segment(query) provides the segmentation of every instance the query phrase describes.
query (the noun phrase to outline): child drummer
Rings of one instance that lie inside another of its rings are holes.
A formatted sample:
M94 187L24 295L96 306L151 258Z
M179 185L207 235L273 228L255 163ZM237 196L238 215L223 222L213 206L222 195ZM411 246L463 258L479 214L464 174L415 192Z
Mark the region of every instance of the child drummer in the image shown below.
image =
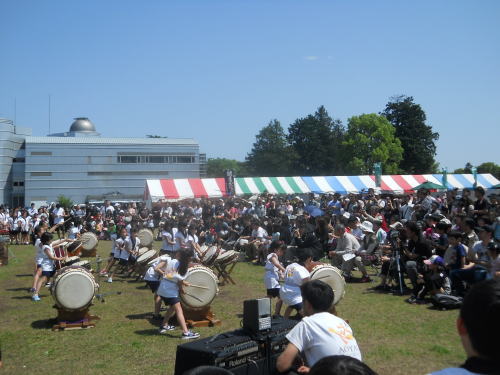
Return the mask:
M192 249L181 249L176 254L176 258L162 261L155 267L155 271L159 273L162 277L158 288L156 292L162 299L169 308L164 317L162 325L160 329L160 334L164 334L175 329L175 327L168 324L170 317L175 313L179 324L183 332L182 339L194 339L199 337L199 334L188 330L180 300L179 293L183 286L188 286L185 280L190 260L192 256Z
M283 303L280 297L280 288L279 280L283 278L285 269L278 259L283 256L287 246L281 241L274 241L270 244L269 253L266 258L264 280L265 286L267 290L267 295L270 299L277 298L275 309L275 315L280 315L282 304Z

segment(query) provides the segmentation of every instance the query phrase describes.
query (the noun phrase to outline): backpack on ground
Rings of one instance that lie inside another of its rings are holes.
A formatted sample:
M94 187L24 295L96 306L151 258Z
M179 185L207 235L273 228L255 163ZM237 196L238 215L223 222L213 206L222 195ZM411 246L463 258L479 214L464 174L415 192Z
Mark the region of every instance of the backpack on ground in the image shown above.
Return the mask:
M431 301L434 307L441 310L446 310L457 309L461 307L463 302L463 298L461 297L451 295L443 294L437 294L432 297Z

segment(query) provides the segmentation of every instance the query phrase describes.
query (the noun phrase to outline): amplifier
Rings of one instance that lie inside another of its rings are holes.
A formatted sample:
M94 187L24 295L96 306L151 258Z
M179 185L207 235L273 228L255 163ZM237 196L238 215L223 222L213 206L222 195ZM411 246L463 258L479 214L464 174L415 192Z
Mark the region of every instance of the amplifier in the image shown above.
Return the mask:
M261 299L246 300L244 301L243 320L243 327L244 329L254 333L261 331L266 330L271 328L271 309L270 298L259 298Z
M195 367L205 365L215 366L227 369L233 371L234 368L245 366L248 364L252 364L264 357L262 345L252 339L242 330L238 330L230 332L224 333L207 338L180 345L177 348L175 368L175 375L181 375L186 371Z
M274 373L276 359L287 345L286 335L298 322L294 320L279 318L272 318L270 329L253 334L248 334L248 331L240 330L228 332L180 345L177 348L175 368L175 375L182 375L186 370L205 365L221 367L230 371L236 375L269 375Z

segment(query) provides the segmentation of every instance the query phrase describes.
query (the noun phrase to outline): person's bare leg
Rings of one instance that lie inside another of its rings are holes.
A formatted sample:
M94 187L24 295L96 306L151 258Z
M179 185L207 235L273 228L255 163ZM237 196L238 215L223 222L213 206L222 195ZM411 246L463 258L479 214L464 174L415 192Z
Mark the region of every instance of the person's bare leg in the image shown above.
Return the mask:
M161 301L162 303L161 297L155 294L154 297L154 315L156 316L160 315Z
M281 310L283 302L278 296L278 299L276 303L275 310L275 315L280 315Z
M41 267L37 267L36 271L35 271L33 283L32 288L34 290L36 290L37 285L42 272Z
M178 322L184 334L188 332L188 329L185 321L183 312L181 304L179 302L174 305L174 306L177 319Z
M288 306L287 306L286 310L285 308L284 318L289 318L290 315L293 309L292 307Z

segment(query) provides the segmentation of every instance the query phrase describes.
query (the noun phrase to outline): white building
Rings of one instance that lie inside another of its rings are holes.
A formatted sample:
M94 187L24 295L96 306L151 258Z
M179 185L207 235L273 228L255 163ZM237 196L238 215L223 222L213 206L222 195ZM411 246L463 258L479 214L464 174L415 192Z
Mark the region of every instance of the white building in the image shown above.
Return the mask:
M142 198L146 179L163 178L198 178L204 174L206 160L205 155L199 153L199 145L194 139L148 138L102 138L88 118L76 118L68 132L55 134L44 137L30 136L30 129L20 129L10 124L0 123L0 147L3 147L0 169L0 189L3 188L3 203L9 205L28 205L32 202L55 202L60 194L70 198L75 202L100 201L104 199L121 200L138 200Z

